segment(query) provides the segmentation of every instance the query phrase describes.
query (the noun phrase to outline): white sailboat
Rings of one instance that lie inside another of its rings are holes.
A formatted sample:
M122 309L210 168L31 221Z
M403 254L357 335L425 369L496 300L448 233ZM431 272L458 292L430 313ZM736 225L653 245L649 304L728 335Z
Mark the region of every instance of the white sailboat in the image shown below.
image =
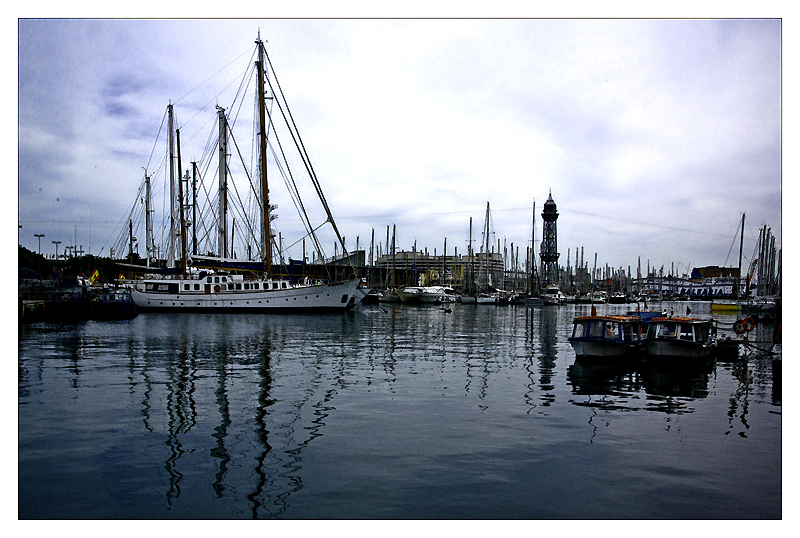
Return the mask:
M344 242L337 228L294 124L279 85L273 88L272 81L277 82L260 36L256 41L255 73L257 77L257 173L248 176L257 179L258 186L252 185L257 194L260 222L260 246L257 259L244 261L233 259L227 245L234 243L227 229L227 137L229 125L223 109L219 106L219 216L217 220L219 255L216 259L189 253L188 247L186 209L195 205L186 203L187 197L183 192L183 181L174 182L172 127L172 104L169 108L170 148L170 206L169 252L164 273L180 273L160 276L152 274L132 284L131 296L139 311L282 311L289 310L312 311L341 311L352 307L364 297L357 289L360 281L352 267L352 278L340 280L326 272L327 264L319 264L321 276L296 276L276 271L276 264L283 256L273 256L275 235L270 224L272 219L267 178L267 157L269 148L275 158L286 149L282 144L277 152L268 142L268 133L273 132L272 117L265 106L268 99L279 107L327 216L345 255ZM314 230L300 202L308 233L318 251L323 254ZM148 267L152 256L150 249L153 240L147 235ZM178 167L180 171L180 149L178 149ZM281 162L280 166L288 167L288 162ZM299 197L299 192L292 192L293 197ZM150 230L148 209L148 234Z

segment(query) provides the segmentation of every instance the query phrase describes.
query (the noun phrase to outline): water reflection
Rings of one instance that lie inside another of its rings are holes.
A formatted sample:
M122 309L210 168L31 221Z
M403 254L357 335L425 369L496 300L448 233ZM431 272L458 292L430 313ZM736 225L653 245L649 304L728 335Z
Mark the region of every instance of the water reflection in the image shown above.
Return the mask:
M692 412L693 408L688 405L691 401L708 397L709 377L713 371L714 365L713 361L701 361L695 364L670 365L666 364L649 364L643 360L620 362L601 362L576 359L568 370L568 380L575 395L605 396L600 402L593 400L586 401L574 400L575 405L601 407L605 409L628 410L637 410L642 409L667 413L683 413Z
M309 507L321 499L338 502L343 494L327 482L332 476L362 484L337 467L354 466L378 487L396 480L400 493L443 476L461 484L463 469L451 469L447 461L480 461L488 474L503 475L513 459L536 461L551 448L535 444L548 442L572 445L579 436L587 413L595 436L599 425L631 411L647 411L673 421L678 415L703 411L695 402L716 397L728 413L712 419L730 435L746 440L754 423L753 410L762 400L781 413L780 360L769 356L725 363L717 361L679 370L642 364L599 364L576 361L566 338L574 311L566 308L479 308L460 305L450 313L422 307L317 317L304 316L144 315L123 325L89 323L51 331L45 326L21 336L19 370L21 422L38 406L59 409L65 399L74 400L76 415L63 430L86 428L83 438L113 445L130 442L131 460L121 464L105 454L109 483L123 466L131 487L119 495L139 496L141 491L157 491L146 511L124 516L278 518L310 514L320 514ZM416 464L417 483L379 473L385 468ZM372 461L355 464L349 460L370 450L351 444L350 435L377 447ZM19 470L33 482L45 474L27 468L21 457ZM101 409L100 396L121 400L113 409ZM58 459L59 430L48 434ZM119 517L110 507L98 517ZM536 415L554 414L559 420L540 420ZM507 455L508 446L516 449L514 458ZM21 437L35 438L21 427ZM369 426L370 436L358 437Z

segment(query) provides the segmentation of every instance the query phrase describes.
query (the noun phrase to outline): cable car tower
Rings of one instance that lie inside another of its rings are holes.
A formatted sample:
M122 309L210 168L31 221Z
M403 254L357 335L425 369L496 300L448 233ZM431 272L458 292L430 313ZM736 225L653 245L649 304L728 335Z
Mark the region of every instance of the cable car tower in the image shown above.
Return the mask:
M556 205L552 198L552 193L550 192L548 199L545 203L543 211L541 215L543 220L543 237L540 249L540 258L542 269L542 273L545 286L554 284L558 285L558 260L559 254L557 250L557 228L556 223L558 216Z

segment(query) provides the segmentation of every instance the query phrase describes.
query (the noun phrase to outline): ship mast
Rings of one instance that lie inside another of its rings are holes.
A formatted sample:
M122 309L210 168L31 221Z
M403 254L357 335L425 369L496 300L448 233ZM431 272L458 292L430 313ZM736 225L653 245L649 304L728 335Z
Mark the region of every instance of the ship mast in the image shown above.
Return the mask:
M271 260L270 214L269 191L267 177L267 156L265 94L264 79L265 75L264 62L264 47L259 35L256 41L258 49L258 59L256 63L258 82L259 135L260 177L260 185L262 205L261 224L261 246L265 272L268 276L272 273Z
M225 109L217 105L219 128L219 209L218 240L219 257L223 259L227 258L228 251L227 246L227 143L227 131L225 113Z
M170 102L168 105L168 138L169 160L169 177L170 183L169 187L170 195L170 217L169 240L166 264L168 269L174 267L175 259L176 217L175 212L177 199L175 191L175 174L174 151L174 131L173 106Z

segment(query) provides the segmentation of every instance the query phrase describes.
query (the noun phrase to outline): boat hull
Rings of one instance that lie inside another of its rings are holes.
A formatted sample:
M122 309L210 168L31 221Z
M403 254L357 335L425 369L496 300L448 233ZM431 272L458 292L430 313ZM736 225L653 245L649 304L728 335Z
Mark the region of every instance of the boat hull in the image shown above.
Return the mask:
M676 340L649 340L645 342L645 348L648 358L653 359L700 359L709 358L715 354L716 346L709 344Z
M359 279L340 283L290 287L285 289L238 291L220 291L212 293L193 292L146 291L134 288L130 291L132 299L139 312L156 311L182 312L187 311L222 311L226 312L251 311L343 311L356 305L363 298L357 291Z
M397 295L402 303L420 303L420 298L419 296L420 292L420 288L405 288L397 290Z
M577 357L587 359L627 358L640 356L643 348L639 342L626 342L577 338L570 338L569 341L573 347Z

